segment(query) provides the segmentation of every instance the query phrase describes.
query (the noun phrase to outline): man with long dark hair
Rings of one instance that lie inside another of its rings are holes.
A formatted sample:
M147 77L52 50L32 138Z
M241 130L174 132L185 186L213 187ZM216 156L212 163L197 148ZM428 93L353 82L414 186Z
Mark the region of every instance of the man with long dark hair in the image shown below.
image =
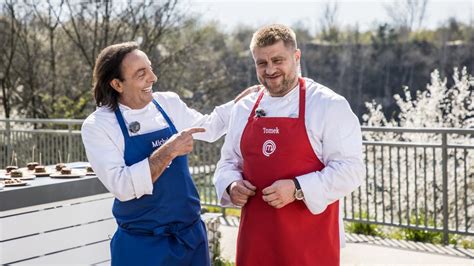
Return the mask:
M127 42L106 47L98 56L94 71L94 96L98 108L84 122L82 128L82 136L88 159L92 167L103 184L116 198L113 205L113 214L119 226L111 241L112 265L210 265L208 246L205 227L200 218L200 205L199 196L189 172L187 155L193 149L193 133L196 140L215 141L225 133L233 102L217 107L210 115L203 115L187 106L174 92L152 92L152 86L157 80L147 55L133 42Z

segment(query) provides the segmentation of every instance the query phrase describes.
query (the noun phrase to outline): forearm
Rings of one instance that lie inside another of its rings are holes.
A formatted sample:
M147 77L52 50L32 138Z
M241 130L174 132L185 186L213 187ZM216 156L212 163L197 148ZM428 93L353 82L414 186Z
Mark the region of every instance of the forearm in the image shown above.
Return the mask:
M171 163L173 159L179 156L187 154L191 152L193 148L193 134L205 132L205 128L190 128L182 131L172 136L163 145L153 152L149 158L149 163L152 183L156 181Z
M158 179L170 164L172 161L176 156L172 151L172 148L168 145L165 144L156 150L150 155L149 160L150 170L151 174L151 178L153 183L158 180Z

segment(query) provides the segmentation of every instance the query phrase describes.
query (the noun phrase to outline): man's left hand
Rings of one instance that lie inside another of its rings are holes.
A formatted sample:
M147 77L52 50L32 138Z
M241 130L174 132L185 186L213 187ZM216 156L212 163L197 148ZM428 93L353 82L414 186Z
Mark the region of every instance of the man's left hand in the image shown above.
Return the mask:
M279 180L275 181L272 185L262 190L263 196L263 200L273 207L277 208L281 208L294 201L295 199L294 195L296 188L293 180L289 179Z

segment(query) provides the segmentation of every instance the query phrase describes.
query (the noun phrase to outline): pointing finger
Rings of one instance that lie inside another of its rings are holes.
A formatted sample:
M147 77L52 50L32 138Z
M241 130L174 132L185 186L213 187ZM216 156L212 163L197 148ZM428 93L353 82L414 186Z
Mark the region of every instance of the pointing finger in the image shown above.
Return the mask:
M185 130L185 133L192 135L192 134L205 132L207 130L204 128L200 127L196 127L194 128L190 128Z

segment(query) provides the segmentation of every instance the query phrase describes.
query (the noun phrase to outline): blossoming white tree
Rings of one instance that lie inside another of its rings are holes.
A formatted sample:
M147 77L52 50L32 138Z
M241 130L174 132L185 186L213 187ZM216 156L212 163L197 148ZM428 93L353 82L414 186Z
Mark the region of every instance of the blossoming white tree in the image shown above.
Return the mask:
M390 132L364 131L365 155L367 174L366 182L351 197L351 202L345 204L347 217L361 218L389 224L427 228L441 229L443 218L443 154L442 145L443 133L435 132ZM384 114L382 106L374 101L367 103L368 113L363 116L364 125L379 127L434 128L474 128L474 78L468 74L466 67L461 70L454 68L453 85L448 88L446 78L441 78L437 69L431 73L431 83L422 91L418 90L413 99L408 88L404 87L404 96L394 95L399 112L395 118L387 119ZM469 134L450 134L446 134L448 146L445 160L447 165L447 181L448 217L449 229L464 232L472 232L472 224L474 217L474 146L474 137Z

